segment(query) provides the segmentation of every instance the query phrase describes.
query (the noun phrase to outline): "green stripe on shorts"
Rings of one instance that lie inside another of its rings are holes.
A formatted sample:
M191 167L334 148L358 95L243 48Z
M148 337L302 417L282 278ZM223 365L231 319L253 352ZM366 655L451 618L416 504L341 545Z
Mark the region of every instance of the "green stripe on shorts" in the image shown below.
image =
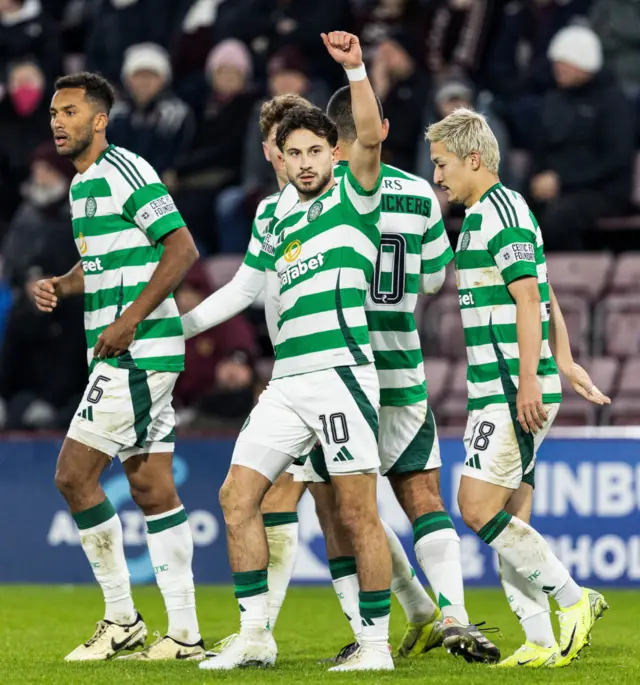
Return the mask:
M425 470L432 452L436 436L435 420L432 412L430 406L428 406L424 422L412 440L398 459L393 465L384 475L389 476L405 473L418 472Z
M335 370L342 380L353 397L358 407L374 434L376 441L378 440L379 430L379 426L378 415L375 409L371 404L364 391L357 380L351 368L346 366L336 367Z

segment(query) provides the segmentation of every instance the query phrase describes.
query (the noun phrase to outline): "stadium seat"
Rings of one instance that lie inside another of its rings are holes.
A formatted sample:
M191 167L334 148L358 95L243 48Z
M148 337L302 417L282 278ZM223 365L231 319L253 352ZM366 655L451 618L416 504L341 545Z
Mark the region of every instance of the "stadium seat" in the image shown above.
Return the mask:
M424 345L430 356L438 355L453 358L459 358L466 357L466 351L457 294L445 293L433 301L425 312L423 320L421 333Z
M601 355L605 354L620 357L625 357L640 354L640 302L637 295L621 295L607 297L597 306L595 320L595 342L594 349L595 353Z
M608 406L603 409L603 423L616 426L636 426L640 424L640 400L637 398L620 398Z
M437 405L443 394L449 378L451 367L449 360L445 358L424 358L424 369L426 378L429 403L433 405Z
M614 293L628 293L637 292L640 281L640 252L630 252L621 255L616 262L610 289Z
M588 302L584 297L575 296L559 293L557 296L565 321L568 330L572 351L576 358L581 358L587 356L589 352L589 337L591 326L591 317Z
M560 295L565 293L584 296L591 302L596 301L606 288L614 260L610 253L603 252L591 254L570 253L562 254L550 254L546 256L549 280L561 304Z
M227 284L232 279L243 260L243 255L232 255L225 254L210 257L204 261L205 270L215 289L218 289Z
M634 214L632 215L602 218L596 221L597 228L601 230L616 230L635 229L640 228L640 214ZM640 209L640 152L637 152L635 160L632 192L630 200L633 206Z
M618 359L611 357L600 357L602 358L584 359L580 360L581 365L586 369L594 383L604 394L611 396L614 390L617 380L619 365ZM564 375L560 374L563 394L563 398L567 400L580 399L581 403L586 401L579 398Z
M626 360L623 365L617 392L616 399L621 398L635 398L640 404L640 357L634 357Z
M598 407L577 396L569 398L563 400L560 410L553 425L557 427L584 426L597 424L597 419Z

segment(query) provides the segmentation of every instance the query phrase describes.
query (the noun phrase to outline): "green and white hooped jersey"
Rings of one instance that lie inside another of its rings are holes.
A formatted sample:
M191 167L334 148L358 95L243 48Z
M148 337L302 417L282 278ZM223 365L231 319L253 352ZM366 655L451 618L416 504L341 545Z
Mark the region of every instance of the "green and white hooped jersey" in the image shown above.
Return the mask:
M297 202L286 211L276 210L276 216L263 242L261 260L265 268L275 270L279 280L279 328L275 346L274 379L323 369L372 363L373 359L364 307L368 285L373 275L380 239L379 227L381 192L381 176L374 190L365 191L348 169L334 186L317 198L305 203ZM288 185L281 195L282 202L289 202L295 189Z
M557 368L548 343L550 304L548 279L541 232L536 220L522 196L498 183L488 190L478 202L468 209L459 238L455 258L456 272L463 327L468 358L468 409L472 411L494 404L515 402L518 384L519 364L516 324L516 305L506 285L521 277L532 276L537 278L541 300L542 342L538 372L544 403L557 403L561 401L561 386Z
M427 391L421 346L414 315L422 275L434 273L445 267L454 257L444 226L438 201L430 185L426 180L387 165L383 165L382 209L381 214L381 243L374 274L367 297L366 310L371 343L380 385L381 406L404 406L427 400Z
M171 197L155 171L145 160L125 149L110 145L89 169L75 176L70 187L70 199L74 239L82 261L84 274L84 320L89 365L93 365L93 350L99 334L119 316L138 296L149 281L164 251L159 239L185 224ZM178 372L184 369L184 343L183 330L175 301L171 294L138 327L134 341L125 355L103 360L114 367L149 370Z
M280 191L263 199L258 205L252 226L251 237L244 260L244 264L259 271L265 271L265 266L260 258L260 254L266 233L274 216L275 211L280 195Z

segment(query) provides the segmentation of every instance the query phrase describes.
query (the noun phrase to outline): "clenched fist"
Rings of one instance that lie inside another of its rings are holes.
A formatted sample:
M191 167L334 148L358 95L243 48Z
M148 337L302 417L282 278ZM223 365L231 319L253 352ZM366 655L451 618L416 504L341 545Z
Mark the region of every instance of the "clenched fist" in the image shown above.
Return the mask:
M356 68L362 65L363 61L362 56L362 52L358 37L353 34L342 31L333 31L328 34L322 33L321 36L324 44L332 58L346 69Z

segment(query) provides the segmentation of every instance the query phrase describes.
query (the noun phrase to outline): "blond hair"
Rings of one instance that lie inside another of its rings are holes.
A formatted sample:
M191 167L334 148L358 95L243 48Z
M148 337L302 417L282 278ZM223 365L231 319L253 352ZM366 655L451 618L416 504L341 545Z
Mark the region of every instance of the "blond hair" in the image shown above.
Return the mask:
M442 120L428 127L425 138L431 142L443 142L448 150L459 158L464 159L472 152L478 152L482 162L489 172L497 174L500 162L500 153L496 138L483 115L468 108L458 108Z

